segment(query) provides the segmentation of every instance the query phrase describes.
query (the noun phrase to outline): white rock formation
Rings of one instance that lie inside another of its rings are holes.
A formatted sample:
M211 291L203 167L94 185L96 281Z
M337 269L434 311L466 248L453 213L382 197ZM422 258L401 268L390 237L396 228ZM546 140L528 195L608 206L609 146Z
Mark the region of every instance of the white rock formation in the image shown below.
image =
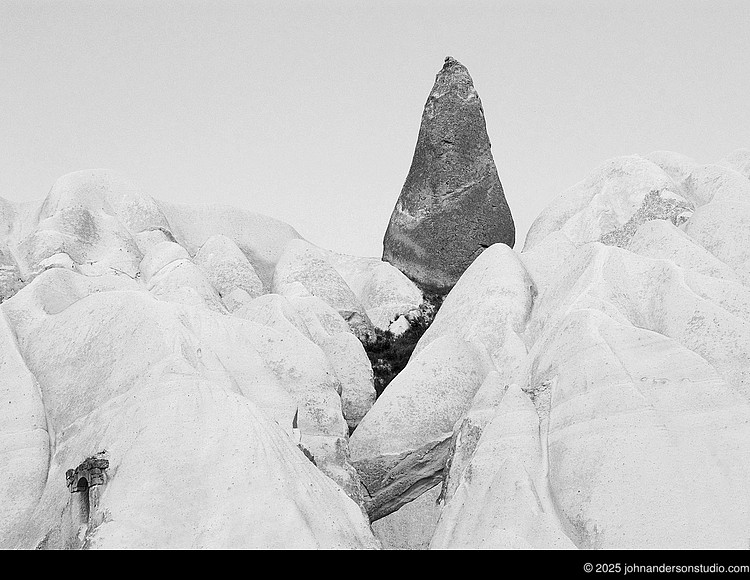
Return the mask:
M356 371L363 367L357 351L333 351L327 345L333 338L320 329L320 323L310 331L305 319L317 321L311 309L300 306L299 310L283 297L276 294L267 294L256 299L239 309L234 316L265 326L273 334L279 334L285 344L272 344L277 356L286 354L289 360L281 364L273 359L274 351L262 347L263 343L259 341L262 354L277 373L279 383L288 385L297 409L296 422L300 434L298 442L310 453L319 468L334 480L356 501L362 502L359 477L349 460L348 429L357 423L363 412L355 404L364 398L371 405L374 398L371 373L365 378L364 387L369 389L371 396L358 397L362 384ZM346 323L333 312L348 332L335 336L348 336L355 343L355 348L363 349L361 343L349 332ZM223 345L215 347L230 357L237 347ZM292 367L283 374L277 372L284 367ZM298 311L304 312L304 316L299 316Z
M46 414L54 449L49 473L43 472L38 480L45 489L33 515L13 535L18 547L68 547L77 545L77 530L71 528L64 472L87 457L106 449L112 478L99 500L96 526L89 526L82 541L85 547L274 547L296 545L302 547L373 547L377 545L359 508L301 453L291 436L294 417L298 415L301 428L319 433L328 428L345 437L346 427L339 408L324 420L317 390L323 389L332 402L339 398L323 369L301 359L300 344L288 345L280 334L246 320L156 300L143 290L96 291L65 303L37 291L50 276L86 277L56 268L45 273L3 305L12 319L35 322L16 325L22 353L39 385ZM323 372L316 384L313 374L316 368Z
M509 386L502 379L501 374L494 370L489 372L464 414L454 425L453 437L444 475L441 492L441 500L446 503L451 500L460 482L464 471L472 459L485 428L494 418L506 392Z
M671 177L676 185L680 187L687 176L698 163L691 158L679 153L661 150L652 152L644 156L644 159L650 161L661 168L665 173Z
M332 265L347 284L365 309L374 326L382 330L388 329L390 324L402 316L417 310L423 302L423 295L417 286L399 270L392 265L379 259L356 257L328 251L326 255L327 261Z
M0 243L0 301L4 300L15 294L23 286L23 281L21 271L12 251L7 244ZM48 265L43 263L42 268L47 269ZM68 258L72 267L72 260Z
M524 253L487 249L458 281L403 371L386 390L352 437L353 458L371 495L370 515L376 518L407 500L416 506L428 475L437 471L436 453L423 451L439 439L447 445L438 510L440 519L430 544L432 548L667 548L678 549L743 548L748 534L748 428L750 364L750 294L748 290L748 185L738 153L732 169L721 165L702 165L670 152L656 152L643 159L635 156L610 160L547 207L531 228ZM449 337L471 342L481 366L492 369L474 396L458 402L461 385L448 397L455 408L451 438L410 441L408 424L424 428L426 419L435 415L433 402L415 404L423 382L437 383L423 358L438 341ZM401 457L421 444L423 459L407 467ZM398 521L400 509L383 517L383 522ZM391 536L409 544L384 522ZM413 529L412 542L418 543L421 531Z
M715 201L750 203L750 181L741 174L729 168L718 165L701 165L693 168L683 181L683 188L685 197L694 203L698 207Z
M232 207L215 204L209 205L190 205L169 203L159 200L157 205L167 218L176 241L186 249L193 257L209 239L216 235L222 235L232 240L246 256L266 289L270 289L274 269L286 246L291 240L300 239L300 235L289 225L269 217Z
M285 311L254 322L246 310L264 290L255 268L265 274L267 286L284 246L298 235L287 224L245 212L219 208L196 209L159 203L105 170L79 172L60 178L44 201L19 204L0 200L0 291L0 388L7 403L0 418L0 465L8 492L0 503L0 548L379 548L362 510L359 477L349 462L348 433L374 401L371 370L362 346L339 313L312 296L294 298ZM108 460L105 479L84 492L70 493L65 474L92 456Z
M531 385L545 385L547 393L538 393L542 432L546 439L549 487L564 530L578 548L667 549L744 548L750 523L746 491L749 453L740 442L748 439L748 401L731 387L699 356L662 335L613 320L595 309L576 309L548 334L531 379Z
M299 294L298 284L302 286L308 293L319 298L337 311L349 324L355 334L363 341L373 340L374 336L373 326L363 306L344 280L327 260L325 252L303 240L292 240L286 246L276 265L271 286L273 292L280 294Z
M185 249L173 242L164 242L154 246L144 258L140 266L142 275L147 288L153 295L161 300L199 307L206 307L218 313L226 312L220 296L203 271L199 268L187 257Z
M361 419L370 408L375 400L372 371L362 344L353 334L344 320L329 306L321 300L311 295L286 297L276 294L268 294L250 302L237 311L236 315L285 332L293 336L298 340L300 334L319 348L327 360L330 370L336 378L341 397L341 409L350 429L355 428Z
M50 447L50 441L42 397L36 380L26 366L18 349L13 331L9 325L5 314L0 311L0 368L2 375L0 382L0 395L3 403L0 408L0 475L5 493L0 505L0 550L13 547L12 539L18 534L18 530L27 522L42 494L47 476Z
M0 201L0 468L6 492L0 500L0 548L307 548L746 549L750 531L750 201L749 150L738 150L716 164L702 164L665 150L609 160L558 198L534 222L522 254L498 243L484 250L456 283L402 371L375 402L372 369L361 341L377 328L403 329L423 304L421 292L399 272L378 260L328 252L303 240L291 226L252 213L217 206L193 207L160 202L103 169L61 177L43 202Z
M400 336L406 332L412 327L405 315L401 315L394 321L388 326L387 330L396 336Z
M218 292L227 307L231 304L235 308L229 308L230 312L247 301L243 298L239 298L237 294L231 294L238 290L243 291L250 298L255 298L263 293L263 285L249 261L236 244L230 239L222 235L216 235L208 239L201 247L194 257L194 261L206 275L211 283Z
M653 219L678 219L683 214L689 214L693 205L679 194L679 188L672 178L656 164L637 156L626 156L609 160L596 169L583 180L564 192L542 211L530 228L526 238L524 252L531 250L547 236L555 231L561 231L576 245L601 240L616 245L624 245L640 223Z
M424 334L415 348L412 357L416 357L436 338L450 334L472 344L489 359L488 363L500 372L507 385L517 380L516 376L526 355L526 349L521 337L529 317L536 290L533 282L516 253L504 244L497 243L489 247L471 264L445 299L432 324Z
M432 324L417 344L408 365L387 387L352 437L352 461L361 473L371 501L368 510L373 520L387 515L434 485L445 467L455 423L467 409L487 373L492 370L500 383L507 384L519 378L524 369L526 348L522 339L536 290L523 264L509 247L503 244L495 244L483 252L467 269L444 301Z
M574 549L575 546L562 530L556 516L554 504L549 497L548 483L539 430L539 418L529 397L516 385L511 385L503 397L490 423L486 426L467 467L462 471L457 488L443 510L430 545L431 549Z
M721 202L717 201L698 208L693 216L685 226L685 232L692 238L717 258L731 267L743 281L746 285L750 285L750 203L744 203L733 201Z
M441 511L441 507L437 502L441 488L439 484L432 488L394 512L372 523L372 528L375 535L381 542L383 549L394 550L424 550L428 549L437 525Z
M680 267L698 272L705 275L732 281L740 281L739 277L731 267L721 261L697 243L689 236L669 222L664 220L652 220L640 226L628 245L628 251L650 258L668 260Z
M385 516L417 497L438 483L447 457L454 424L473 397L489 370L471 345L451 335L436 338L392 381L361 422L350 439L351 459L361 476L363 484L369 493L368 512L372 520Z
M743 148L733 151L718 163L741 173L747 178L750 179L750 148Z

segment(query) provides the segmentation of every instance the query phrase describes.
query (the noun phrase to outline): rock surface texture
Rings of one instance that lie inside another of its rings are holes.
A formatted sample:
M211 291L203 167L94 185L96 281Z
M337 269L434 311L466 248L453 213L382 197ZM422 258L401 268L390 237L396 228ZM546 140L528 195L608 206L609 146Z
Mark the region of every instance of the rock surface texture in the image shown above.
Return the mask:
M426 525L436 520L429 548L560 549L745 549L749 531L750 411L750 279L750 188L745 172L746 149L737 151L718 164L703 165L678 154L663 151L610 159L551 203L531 226L522 254L498 244L487 249L465 271L414 350L409 363L375 403L351 438L352 460L368 493L364 503L384 544L406 548L423 546Z
M446 293L477 256L490 245L500 242L513 247L515 240L514 224L491 153L482 104L466 67L451 57L447 57L425 105L412 164L385 233L383 259L395 266L424 289L431 292Z
M376 399L369 360L351 325L354 316L369 324L367 311L323 253L294 252L295 246L309 247L290 226L263 216L212 206L201 208L160 203L106 170L80 171L60 178L43 201L18 204L0 199L0 291L0 389L4 402L0 419L0 465L8 492L0 502L0 548L379 548L365 513L360 478L350 460L349 435ZM369 306L395 319L410 311L416 288L398 272L400 292L366 293ZM358 262L363 289L378 275L380 260L340 256L341 261ZM67 481L92 456L107 469L94 480ZM284 295L269 293L273 280L287 280ZM399 302L393 295L412 296Z
M702 164L668 151L610 159L551 203L532 224L523 253L491 241L461 273L403 368L376 400L372 367L362 338L406 322L429 301L403 273L382 260L338 254L311 245L286 224L247 212L163 204L104 170L84 171L61 177L42 202L15 203L0 199L0 459L5 492L0 498L0 549L120 549L273 548L376 549L747 549L750 530L750 187L747 150L738 150L719 163ZM447 62L448 89L465 75L459 64Z

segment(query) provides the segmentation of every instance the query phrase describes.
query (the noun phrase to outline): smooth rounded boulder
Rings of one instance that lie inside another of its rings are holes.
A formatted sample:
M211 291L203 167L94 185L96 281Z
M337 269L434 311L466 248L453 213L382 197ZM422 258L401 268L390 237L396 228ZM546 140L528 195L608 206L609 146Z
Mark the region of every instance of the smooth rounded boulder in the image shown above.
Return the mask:
M206 275L225 303L230 302L230 294L236 290L243 290L251 299L260 296L263 292L263 284L245 255L231 239L222 235L215 235L207 240L193 258L194 262ZM241 300L235 300L230 303L235 306L239 306Z
M344 280L327 260L324 252L310 243L303 240L293 240L288 243L275 268L271 287L273 292L284 295L299 295L302 288L308 293L321 299L338 312L348 324L357 337L364 342L374 339L374 329L365 309Z

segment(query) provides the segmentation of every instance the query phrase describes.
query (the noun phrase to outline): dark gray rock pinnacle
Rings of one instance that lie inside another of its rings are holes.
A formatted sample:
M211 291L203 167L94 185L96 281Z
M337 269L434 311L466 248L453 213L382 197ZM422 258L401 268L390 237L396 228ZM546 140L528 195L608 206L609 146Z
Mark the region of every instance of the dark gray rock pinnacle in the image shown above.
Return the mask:
M398 268L425 291L445 294L450 290L464 271L484 249L495 243L502 242L513 248L515 240L514 224L491 153L481 101L466 67L451 57L446 58L425 105L418 138L410 170L390 219L385 235L383 258Z

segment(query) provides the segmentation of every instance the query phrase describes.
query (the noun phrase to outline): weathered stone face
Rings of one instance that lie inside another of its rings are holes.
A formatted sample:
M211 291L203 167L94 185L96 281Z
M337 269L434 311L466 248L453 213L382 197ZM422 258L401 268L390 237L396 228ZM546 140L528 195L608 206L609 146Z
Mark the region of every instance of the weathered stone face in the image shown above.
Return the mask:
M447 57L426 103L411 168L391 217L384 239L383 259L397 267L426 291L447 293L471 262L487 247L499 241L513 247L515 239L515 227L491 153L482 105L466 67L451 57Z

